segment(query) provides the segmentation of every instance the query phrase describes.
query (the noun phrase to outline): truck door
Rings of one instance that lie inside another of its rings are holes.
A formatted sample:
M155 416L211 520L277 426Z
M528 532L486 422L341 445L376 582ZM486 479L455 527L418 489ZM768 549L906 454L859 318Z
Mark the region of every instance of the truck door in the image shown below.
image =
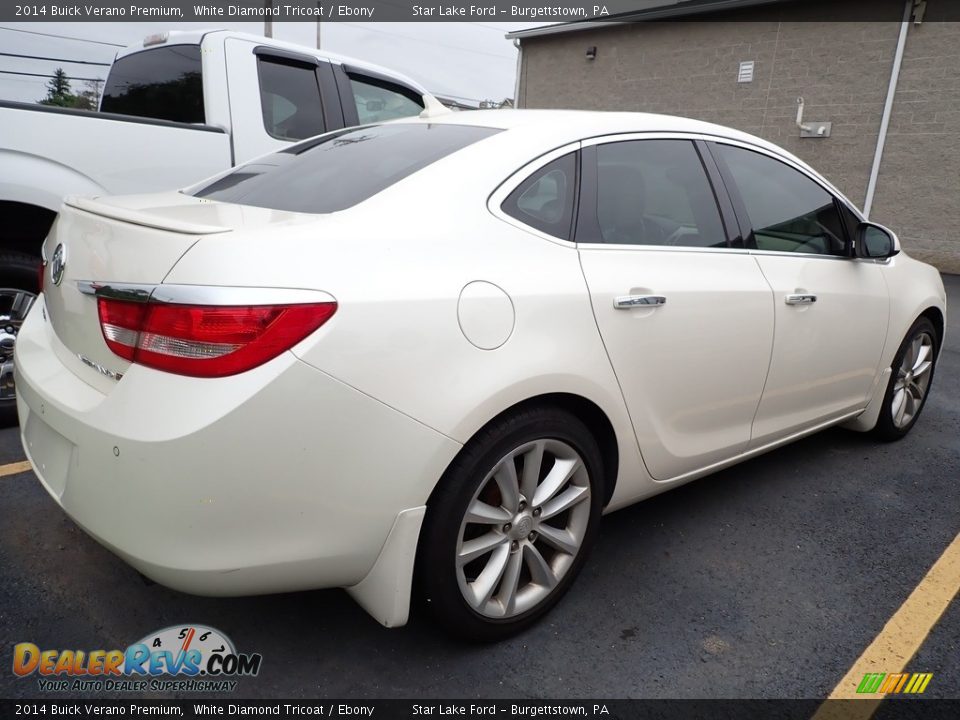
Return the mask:
M341 106L330 63L308 54L297 53L239 38L228 38L225 43L234 155L238 164L298 141L344 126Z

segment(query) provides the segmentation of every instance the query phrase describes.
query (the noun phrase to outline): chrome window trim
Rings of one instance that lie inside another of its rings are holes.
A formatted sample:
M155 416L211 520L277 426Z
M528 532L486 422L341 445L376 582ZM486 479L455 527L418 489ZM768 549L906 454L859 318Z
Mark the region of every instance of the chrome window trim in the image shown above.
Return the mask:
M885 262L890 258L885 258L881 260L874 258L849 257L845 255L825 255L818 253L799 253L785 252L781 250L756 250L749 248L725 248L695 247L676 245L635 245L628 243L578 243L577 248L581 250L631 250L637 252L661 252L742 255L747 255L801 258L823 260L842 260L848 262Z
M591 243L576 243L544 233L504 213L500 207L504 201L514 189L542 167L567 153L602 144L638 140L672 139L727 144L763 154L796 170L817 184L832 196L844 203L861 222L866 220L858 208L841 192L813 169L769 148L743 140L717 134L676 131L637 131L594 136L561 146L544 154L520 167L498 186L488 198L488 210L497 218L513 226L558 245L593 250L608 249L665 252L693 252L745 254L842 260L863 260L879 262L875 259L812 253L797 253L740 248L701 248L686 246L662 246L631 244Z
M847 206L853 214L862 222L866 219L853 203L829 181L810 167L789 157L769 148L739 139L707 133L697 133L658 131L652 132L619 133L611 135L603 135L583 140L582 147L601 145L612 142L627 142L633 140L700 140L704 142L728 145L764 155L791 168L815 183L827 193ZM751 255L767 255L789 257L819 258L837 260L851 260L864 259L843 255L830 255L818 253L794 253L777 250L761 250L746 248L688 248L684 249L702 252L744 252ZM640 248L658 250L678 250L682 248L669 246L593 243L579 243L583 248L616 247L621 249Z
M650 245L626 243L577 243L578 249L589 250L602 250L606 249L617 250L634 250L654 252L708 253L733 254L751 254L751 250L744 248L722 247L704 247L660 245Z
M598 251L609 250L649 252L699 253L714 254L737 254L757 256L768 256L855 262L864 262L886 264L890 258L880 259L808 253L803 253L780 251L771 251L743 248L722 248L679 246L666 246L631 244L592 243L578 243L577 248L583 250Z
M712 142L734 146L762 154L785 164L809 178L832 196L845 204L862 223L866 219L854 204L828 180L811 168L788 157L764 147L725 137L717 136L705 140Z
M808 177L829 193L844 202L862 222L865 219L863 215L849 199L827 180L809 166L777 151L748 141L716 134L662 131L621 133L584 139L581 146L585 147L610 142L620 142L630 140L657 139L684 139L693 141L698 140L735 146L763 154L773 159L784 163Z
M516 170L501 183L490 195L487 202L487 208L495 217L517 228L558 245L569 248L575 247L574 241L561 238L545 233L509 215L502 210L501 205L515 189L532 175L546 165L567 154L578 151L581 147L581 141L575 141L550 151L526 163Z
M103 283L91 281L76 281L79 292L92 296L136 302L152 302L164 304L227 306L291 305L336 302L335 298L328 293L318 290L291 288L271 288L174 284Z

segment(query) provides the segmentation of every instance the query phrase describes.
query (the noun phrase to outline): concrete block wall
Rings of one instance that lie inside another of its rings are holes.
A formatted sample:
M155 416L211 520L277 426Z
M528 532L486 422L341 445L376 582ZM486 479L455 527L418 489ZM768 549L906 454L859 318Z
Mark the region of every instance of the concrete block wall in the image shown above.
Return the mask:
M638 23L523 39L519 107L624 110L667 113L711 121L753 133L781 145L816 167L859 207L863 207L900 27L898 20L857 20L864 17L900 17L903 7L901 0L854 0L846 6L849 21L819 23L808 18L826 17L832 1L785 5L764 21L749 21L744 11L723 13L701 21ZM960 271L960 194L960 23L938 21L935 6L954 0L929 0L925 22L909 29L904 60L871 217L897 230L908 252L949 272ZM832 121L831 138L803 139L795 123L799 95L805 99L804 121ZM737 83L739 63L754 60L754 80L749 83ZM586 48L597 46L596 60L586 59Z

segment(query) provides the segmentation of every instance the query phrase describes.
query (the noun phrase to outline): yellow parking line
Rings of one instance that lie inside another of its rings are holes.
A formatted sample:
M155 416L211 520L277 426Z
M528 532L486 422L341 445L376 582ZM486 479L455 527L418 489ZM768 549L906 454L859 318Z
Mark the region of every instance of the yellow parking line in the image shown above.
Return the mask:
M827 700L845 700L860 698L858 703L824 703L813 717L817 720L826 720L832 717L856 718L867 720L875 712L882 698L855 693L866 673L899 673L905 669L943 613L960 590L960 535L956 536L913 591L829 695ZM919 668L918 671L927 672L935 668Z
M0 477L22 473L32 469L29 461L24 461L20 462L12 463L4 465L0 465Z

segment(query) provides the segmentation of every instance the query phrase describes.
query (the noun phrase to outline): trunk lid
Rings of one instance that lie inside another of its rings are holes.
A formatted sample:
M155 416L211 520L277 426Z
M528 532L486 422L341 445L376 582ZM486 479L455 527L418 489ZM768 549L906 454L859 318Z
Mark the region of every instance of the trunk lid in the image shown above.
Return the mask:
M101 331L96 297L82 291L83 285L120 283L150 286L160 284L186 252L202 238L228 234L241 227L248 228L296 218L295 214L208 201L177 193L89 199L68 197L45 243L44 297L47 315L58 340L53 346L63 362L86 381L103 391L109 391L117 379L110 374L124 374L130 363L113 353L106 344ZM64 264L60 282L55 284L52 277L54 254L62 244Z

